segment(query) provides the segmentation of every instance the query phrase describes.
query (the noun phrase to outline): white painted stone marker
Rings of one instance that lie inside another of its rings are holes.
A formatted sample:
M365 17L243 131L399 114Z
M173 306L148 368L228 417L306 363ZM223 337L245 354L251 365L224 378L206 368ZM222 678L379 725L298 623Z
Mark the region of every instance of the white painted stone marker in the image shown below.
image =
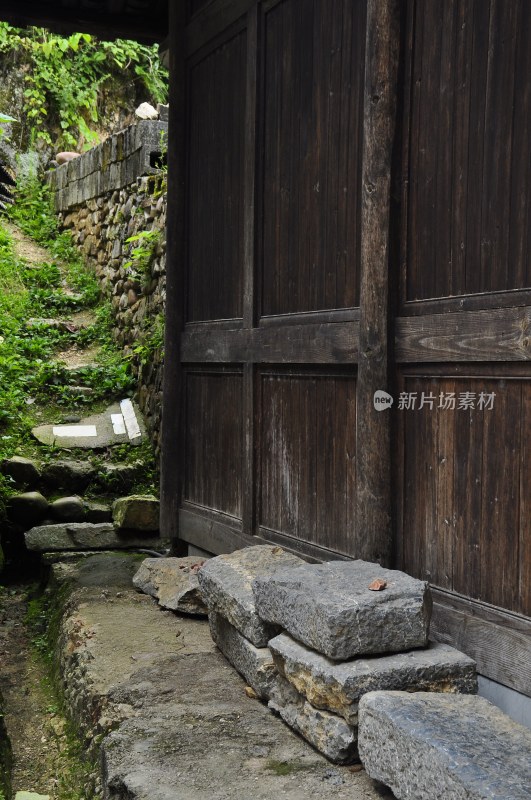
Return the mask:
M119 414L111 414L111 419L113 430L116 435L121 435L126 433L125 421L123 416L120 412Z
M64 425L62 426L53 426L53 435L59 437L97 437L97 430L95 425Z
M129 438L132 441L141 438L141 432L135 413L133 405L130 399L126 399L121 401L120 402L120 406L123 417Z

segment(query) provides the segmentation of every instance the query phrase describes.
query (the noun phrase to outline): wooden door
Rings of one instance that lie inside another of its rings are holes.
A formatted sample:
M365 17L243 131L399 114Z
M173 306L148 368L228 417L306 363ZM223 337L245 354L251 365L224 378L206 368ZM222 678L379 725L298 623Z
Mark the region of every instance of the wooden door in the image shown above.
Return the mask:
M400 434L399 474L402 481L397 519L400 567L433 583L436 603L433 628L439 637L459 646L478 660L480 672L529 694L531 685L530 655L531 611L531 342L531 257L529 233L531 186L531 5L525 0L502 2L495 0L424 0L408 3L404 120L402 260L402 282L396 331L397 391L410 406L397 411Z
M184 541L217 553L262 538L314 556L333 557L351 555L356 503L356 369L359 317L360 175L366 3L361 0L284 0L280 1L219 3L191 9L187 33L187 66L186 306L181 347L185 403L184 473L179 536Z

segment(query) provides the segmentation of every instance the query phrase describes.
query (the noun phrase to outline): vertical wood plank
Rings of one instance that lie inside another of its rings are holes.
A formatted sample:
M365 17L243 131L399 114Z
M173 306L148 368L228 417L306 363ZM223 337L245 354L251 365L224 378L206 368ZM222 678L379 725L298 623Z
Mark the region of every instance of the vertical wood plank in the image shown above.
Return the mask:
M243 327L250 330L255 324L256 317L255 294L255 219L257 104L258 100L257 77L259 50L259 23L258 6L254 6L247 15L246 84L245 111L243 228L244 286L243 311ZM243 532L251 535L255 532L256 510L255 438L255 366L251 363L245 363L243 373L243 455L242 459L243 475L242 519L243 523Z
M187 552L187 546L179 540L179 507L181 498L184 464L184 379L180 356L180 340L184 318L184 274L185 270L184 247L185 173L185 78L184 41L185 9L183 3L169 3L170 54L170 80L168 173L166 300L165 357L163 385L163 407L161 433L162 450L161 455L161 509L160 528L162 537L172 540L172 552L177 555Z
M362 171L360 322L360 348L357 401L357 523L353 553L358 557L390 565L392 556L390 441L390 416L387 411L378 412L374 409L373 398L375 390L388 388L388 327L389 221L391 182L391 163L395 129L399 39L400 35L400 4L395 0L367 0L367 30L365 55L364 130Z
M520 491L520 528L519 551L520 555L519 576L519 585L520 613L531 616L531 382L523 382L521 387L522 395L521 438Z

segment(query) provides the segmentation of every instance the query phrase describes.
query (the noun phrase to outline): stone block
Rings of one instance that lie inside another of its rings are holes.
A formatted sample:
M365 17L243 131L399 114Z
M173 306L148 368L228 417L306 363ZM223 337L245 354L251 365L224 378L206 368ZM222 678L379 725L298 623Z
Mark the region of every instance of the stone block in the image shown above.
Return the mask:
M84 522L80 523L67 523L34 527L25 534L26 548L31 551L42 552L83 550L120 549L136 549L140 547L156 548L162 545L159 539L140 535L122 535L109 523L94 524Z
M42 520L46 516L48 508L48 502L42 494L36 491L32 491L11 497L8 508L9 519L24 526L31 526Z
M306 564L295 569L285 569L274 574L257 577L252 583L257 613L265 622L280 626L301 642L335 660L346 660L359 655L403 651L427 646L431 610L431 598L427 583L413 578L402 572L383 568L376 564L359 560L355 561L337 561L314 565ZM372 591L369 587L377 578L386 581L386 587L381 591Z
M6 459L2 463L2 472L12 478L16 485L25 488L32 488L37 485L40 480L41 476L40 470L38 464L33 460L18 456L14 456Z
M49 511L53 519L63 522L79 522L83 520L85 516L85 509L84 504L81 498L76 496L59 498L50 504Z
M397 798L414 798L418 800L432 800L436 798L451 798L457 800L526 800L530 797L531 731L515 722L485 699L477 696L424 693L388 692L369 692L360 700L359 753L368 774L391 788Z
M159 527L159 501L152 495L132 495L127 497L117 499L113 504L112 510L113 520L116 526L121 529L139 530L146 531L156 531Z
M269 645L278 671L314 706L341 715L349 724L356 725L358 718L358 704L362 695L373 690L397 690L460 693L477 693L476 665L472 659L447 645L431 643L427 649L411 651L404 653L356 659L338 663L306 647L284 633L269 641Z
M139 590L155 598L161 607L174 611L183 612L188 614L206 616L207 610L201 596L197 575L198 568L204 563L204 559L193 557L187 557L179 558L170 557L166 558L148 558L143 561L138 571L133 578L133 585Z
M92 523L112 522L112 512L110 506L105 504L91 501L85 501L84 503L85 517L86 521Z
M349 763L357 757L357 730L347 724L343 718L322 710L316 709L295 690L293 686L278 675L271 690L271 698L268 704L271 709L280 715L286 724L302 736L314 747L331 761L340 764Z
M279 547L264 545L245 548L229 554L224 554L211 559L203 566L199 573L199 581L203 597L210 611L216 611L224 617L239 631L257 647L265 647L269 639L281 631L279 626L266 623L261 619L256 610L252 588L252 581L259 576L273 575L278 569L305 564L302 560Z
M210 612L209 617L209 624L212 637L218 648L228 660L254 690L261 699L269 699L276 675L276 671L269 648L257 648L223 617L215 612Z

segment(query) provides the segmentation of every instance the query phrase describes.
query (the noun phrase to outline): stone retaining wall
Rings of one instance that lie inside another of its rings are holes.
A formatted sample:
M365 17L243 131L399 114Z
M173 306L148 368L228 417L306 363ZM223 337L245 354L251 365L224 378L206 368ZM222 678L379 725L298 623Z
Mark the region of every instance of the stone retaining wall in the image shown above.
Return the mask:
M161 139L167 129L167 123L158 121L141 121L107 140L97 147L50 172L48 181L54 193L55 205L63 228L72 231L74 241L94 269L103 293L111 299L115 340L123 349L124 358L131 359L137 382L136 398L145 417L148 430L158 453L161 416L163 358L162 341L166 288L165 283L166 244L165 240L166 208L165 178L155 166L160 159ZM126 240L139 234L144 237L132 242ZM141 252L135 258L133 251L140 248Z

